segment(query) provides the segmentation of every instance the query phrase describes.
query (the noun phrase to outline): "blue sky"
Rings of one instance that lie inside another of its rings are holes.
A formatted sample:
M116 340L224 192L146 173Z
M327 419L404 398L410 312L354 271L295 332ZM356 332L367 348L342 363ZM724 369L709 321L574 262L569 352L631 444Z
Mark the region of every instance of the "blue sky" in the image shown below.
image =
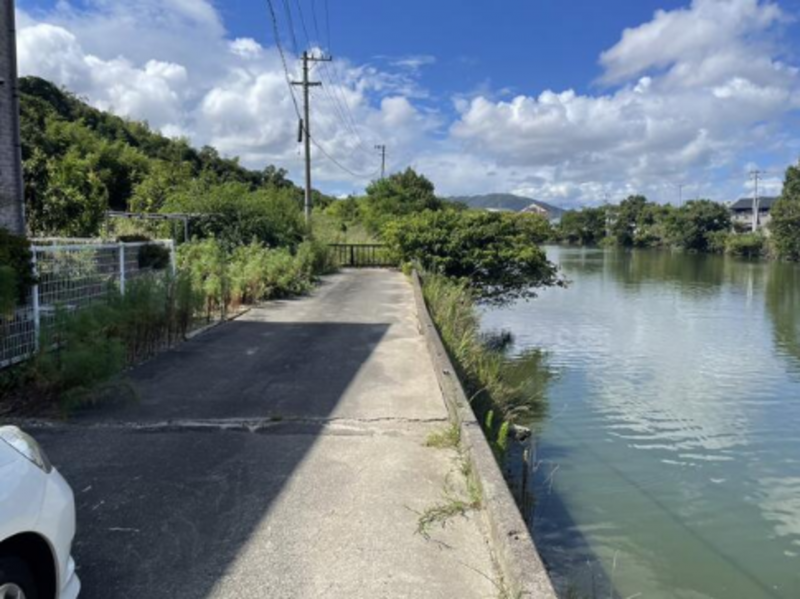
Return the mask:
M311 43L333 51L336 67L317 67L326 88L315 91L313 124L317 141L336 161L317 154L316 183L323 190L339 194L361 190L378 163L371 145L387 143L392 169L412 165L429 175L444 195L510 191L575 207L640 192L660 201L675 201L679 183L687 186L686 195L726 200L748 192L746 172L756 166L766 170L766 189L778 192L782 170L800 156L799 1L719 0L593 0L481 3L450 0L392 2L364 0L273 0L290 69L298 68L285 5L290 7L299 51L308 44L299 17L302 9ZM256 168L272 162L285 167L299 181L301 164L296 139L296 121L265 0L133 0L122 3L109 0L18 0L21 72L41 75L68 87L101 108L150 123L167 134L188 136L196 145L208 143Z

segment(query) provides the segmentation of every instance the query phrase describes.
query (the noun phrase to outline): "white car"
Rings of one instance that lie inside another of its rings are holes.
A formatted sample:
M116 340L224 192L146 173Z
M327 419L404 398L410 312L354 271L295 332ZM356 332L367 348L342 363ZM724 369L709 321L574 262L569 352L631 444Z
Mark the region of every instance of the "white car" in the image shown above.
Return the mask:
M15 426L0 426L0 599L76 599L80 590L80 583L75 571L75 564L70 554L75 530L75 505L72 490L60 474L53 468L44 452L34 439Z

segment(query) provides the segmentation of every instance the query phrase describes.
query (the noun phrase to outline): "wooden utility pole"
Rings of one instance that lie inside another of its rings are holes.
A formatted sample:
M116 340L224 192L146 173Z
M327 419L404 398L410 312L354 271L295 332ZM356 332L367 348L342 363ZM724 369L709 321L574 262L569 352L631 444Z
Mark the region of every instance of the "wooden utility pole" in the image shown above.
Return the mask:
M381 179L385 179L386 155L386 148L387 148L385 144L378 144L380 145L375 145L375 149L381 152Z
M317 62L330 62L333 58L324 56L316 57L311 55L305 50L302 57L303 63L303 80L299 82L292 82L293 85L298 85L303 87L304 110L304 118L300 125L300 131L304 138L305 152L305 189L304 210L306 222L310 222L312 203L311 151L310 116L310 88L321 86L322 82L313 82L309 80L310 67L310 63Z
M4 227L13 233L23 235L25 231L24 201L19 116L19 105L14 0L0 0L0 227Z

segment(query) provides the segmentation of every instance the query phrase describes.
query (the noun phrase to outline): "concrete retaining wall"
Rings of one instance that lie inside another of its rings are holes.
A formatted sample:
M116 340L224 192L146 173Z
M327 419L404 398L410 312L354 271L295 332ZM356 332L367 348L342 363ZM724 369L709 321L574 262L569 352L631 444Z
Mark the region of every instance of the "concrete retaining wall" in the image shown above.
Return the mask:
M420 277L416 271L411 276L420 325L433 361L436 375L452 421L459 424L461 431L461 440L466 450L482 492L483 508L482 513L496 559L511 597L529 597L539 599L556 599L556 594L526 525L514 500L458 378L456 372L432 320L423 296Z

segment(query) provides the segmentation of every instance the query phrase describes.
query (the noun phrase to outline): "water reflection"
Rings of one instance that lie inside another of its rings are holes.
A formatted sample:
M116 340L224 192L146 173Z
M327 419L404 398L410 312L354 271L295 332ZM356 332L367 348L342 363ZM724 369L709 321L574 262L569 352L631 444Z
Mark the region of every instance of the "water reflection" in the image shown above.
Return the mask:
M486 326L511 330L517 338L517 349L542 348L559 376L550 380L549 411L537 440L531 475L536 504L528 506L535 534L546 562L553 568L565 597L571 584L587 597L630 596L639 593L648 598L786 599L800 597L800 437L797 433L800 416L800 269L790 265L668 253L553 249L552 254L573 282L569 289L548 291L537 301L485 314Z

